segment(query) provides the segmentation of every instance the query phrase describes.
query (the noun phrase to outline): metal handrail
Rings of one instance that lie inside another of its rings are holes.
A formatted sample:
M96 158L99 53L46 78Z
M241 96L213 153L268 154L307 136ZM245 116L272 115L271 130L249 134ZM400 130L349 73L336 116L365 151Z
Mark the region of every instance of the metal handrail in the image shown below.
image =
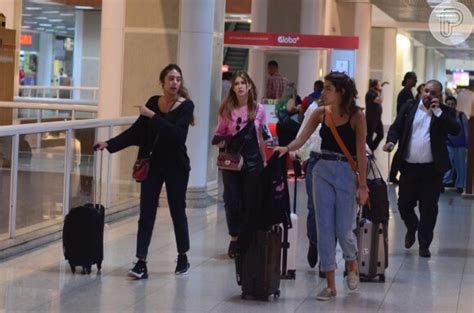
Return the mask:
M16 125L0 126L0 136L11 136L44 132L63 131L88 128L109 127L127 125L133 123L137 118L137 116L127 116L129 117L124 117L112 119L97 119L53 122L45 123L36 123L20 125Z
M72 151L72 144L73 130L88 128L96 128L107 127L109 138L113 133L113 126L119 126L130 125L136 120L137 116L129 116L112 119L96 119L72 121L61 122L39 123L19 125L0 126L0 137L8 136L12 136L10 191L9 222L9 238L14 239L16 236L16 220L17 210L19 153L20 135L36 133L59 131L66 131L65 151ZM63 197L63 215L67 214L69 209L70 189L71 177L70 173L73 161L70 153L65 153L64 160L64 174ZM106 184L106 206L109 207L111 199L110 193L111 187L111 156L109 153L108 158L108 166Z
M72 104L89 105L93 105L97 106L99 101L95 100L87 100L75 99L53 98L46 98L15 96L14 98L14 102L36 103L38 103L40 98L42 104L43 103L64 104Z
M97 106L78 104L58 104L50 103L16 102L12 102L0 101L0 108L28 109L51 110L73 111L86 112L98 112L98 108Z
M60 95L60 91L92 91L92 98L97 100L97 96L99 89L98 87L68 86L56 85L58 86L48 86L28 85L20 85L18 88L27 92L29 97L31 96L31 92L34 90L38 90L38 94L42 94L43 97L45 97L47 89L55 92L57 99Z

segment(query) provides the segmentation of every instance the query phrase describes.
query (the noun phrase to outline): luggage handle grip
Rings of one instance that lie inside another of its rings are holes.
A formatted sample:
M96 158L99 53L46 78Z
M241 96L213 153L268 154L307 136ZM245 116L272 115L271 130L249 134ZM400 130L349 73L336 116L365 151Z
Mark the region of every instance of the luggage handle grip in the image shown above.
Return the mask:
M96 152L96 158L98 153L100 156L99 168L98 166L97 168L97 164L94 164L94 169L93 190L93 201L94 207L98 205L100 205L102 198L102 180L103 158L103 152L102 150L94 149L95 154ZM97 189L97 187L97 180L99 180L99 185ZM97 195L97 190L98 188L99 190L99 195ZM97 160L97 158L94 159Z

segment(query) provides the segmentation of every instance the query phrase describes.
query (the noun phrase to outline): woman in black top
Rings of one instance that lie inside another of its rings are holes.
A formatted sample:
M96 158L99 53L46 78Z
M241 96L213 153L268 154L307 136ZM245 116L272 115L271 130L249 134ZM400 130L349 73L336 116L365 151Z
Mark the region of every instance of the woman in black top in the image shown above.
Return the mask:
M139 146L138 158L145 158L153 151L150 161L150 168L148 176L141 184L139 224L138 228L136 256L138 260L133 268L129 271L128 276L134 279L144 279L148 277L146 259L155 221L159 197L163 183L165 182L170 211L174 227L178 253L177 264L175 274L185 274L190 267L186 254L189 249L189 235L187 219L185 211L186 206L185 199L190 169L190 163L185 144L188 132L189 125L193 125L194 121L193 115L194 107L183 84L181 69L175 64L170 64L163 69L160 74L160 80L163 91L163 96L152 96L145 105L139 107L140 116L132 126L117 136L105 142L99 142L95 145L101 150L105 148L112 153L133 145Z
M322 123L320 134L322 139L320 159L313 169L313 199L315 199L316 219L318 234L318 249L320 253L320 270L326 273L327 286L317 296L317 300L329 300L336 295L335 272L336 266L336 237L342 249L348 271L347 284L350 289L357 288L359 281L357 259L357 241L353 232L355 225L357 211L356 200L361 204L366 203L368 196L368 188L366 182L367 160L365 153L365 144L367 132L365 117L361 109L354 104L357 93L354 83L350 77L342 73L332 72L325 77L322 99L326 106L317 108L310 116L306 125L300 135L287 146L274 148L281 155L299 149L315 130L318 125ZM328 119L332 116L336 129L349 152L357 162L358 177L354 172L351 167L328 126Z

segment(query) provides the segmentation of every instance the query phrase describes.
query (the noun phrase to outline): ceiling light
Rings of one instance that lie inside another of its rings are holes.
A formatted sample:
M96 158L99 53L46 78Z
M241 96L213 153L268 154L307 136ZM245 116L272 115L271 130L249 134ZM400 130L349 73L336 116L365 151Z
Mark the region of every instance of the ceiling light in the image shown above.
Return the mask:
M39 17L35 17L35 19L42 20L46 20L49 18L42 16L37 16Z
M39 27L35 29L39 31L44 31L44 28L40 27Z
M40 26L46 27L50 27L53 25L51 24L45 23L41 23Z
M60 12L58 11L45 11L42 13L49 14L56 14Z
M26 20L22 22L25 24L32 24L33 25L39 23L36 21L32 21Z
M91 6L75 6L76 9L81 10L92 10L95 8Z
M63 25L59 25L54 27L57 29L64 29L67 27Z
M72 31L76 30L75 29L74 27L70 27L68 28L67 29L67 30Z
M64 20L62 19L49 19L49 22L54 22L52 23L61 22Z
M28 13L23 13L22 16L25 17L30 17L33 15Z
M40 7L25 7L26 10L35 11L42 10L42 8Z
M31 27L27 25L24 25L20 28L25 29L30 29Z
M60 16L75 16L75 14L73 13L60 13Z

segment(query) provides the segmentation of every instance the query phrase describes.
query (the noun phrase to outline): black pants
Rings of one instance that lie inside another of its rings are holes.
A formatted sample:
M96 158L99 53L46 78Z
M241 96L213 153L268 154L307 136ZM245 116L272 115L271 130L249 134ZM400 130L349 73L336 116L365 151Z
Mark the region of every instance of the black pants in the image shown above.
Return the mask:
M413 232L418 231L418 237L419 245L421 249L429 248L433 238L433 231L436 223L438 211L438 203L442 179L442 175L437 172L433 163L415 164L403 162L400 171L401 173L399 187L399 198L398 203L400 215L406 226L409 232ZM420 219L416 216L414 209L418 202Z
M381 121L382 120L367 120L367 139L366 141L369 147L372 151L375 151L384 137L384 132L383 125ZM376 135L375 140L373 137L375 132Z
M178 253L186 253L189 249L189 234L187 218L185 210L186 206L185 198L189 177L189 171L181 169L154 170L150 168L150 177L141 183L140 208L140 215L138 223L137 245L136 258L145 258L148 253L148 249L151 239L155 222L156 215L160 193L164 182L165 182L170 212L173 223Z
M222 173L224 188L223 196L226 215L226 219L230 236L235 237L248 233L254 228L256 221L256 215L259 208L260 194L260 176L261 170L257 170L249 172L245 171L235 171L223 170Z

